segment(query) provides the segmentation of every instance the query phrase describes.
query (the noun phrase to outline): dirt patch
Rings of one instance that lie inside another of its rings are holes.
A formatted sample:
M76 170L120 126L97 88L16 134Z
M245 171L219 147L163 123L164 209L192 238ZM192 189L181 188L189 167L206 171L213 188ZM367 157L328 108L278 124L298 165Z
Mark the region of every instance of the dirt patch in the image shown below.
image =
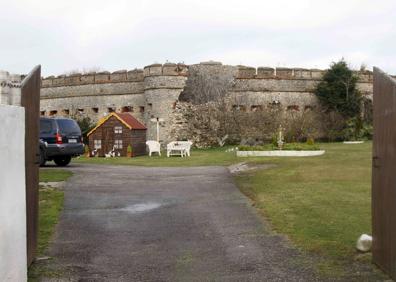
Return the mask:
M59 182L41 182L40 181L39 186L45 189L48 188L53 188L62 189L65 185L66 182L65 181L61 181Z
M229 170L231 174L238 174L246 172L252 172L252 171L268 169L276 167L276 165L274 164L255 164L244 162L236 164L235 164L228 167L228 171Z

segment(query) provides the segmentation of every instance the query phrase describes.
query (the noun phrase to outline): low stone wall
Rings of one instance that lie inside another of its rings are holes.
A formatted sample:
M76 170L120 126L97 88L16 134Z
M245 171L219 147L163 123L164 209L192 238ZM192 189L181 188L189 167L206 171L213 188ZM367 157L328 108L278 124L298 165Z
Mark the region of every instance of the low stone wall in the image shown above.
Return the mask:
M302 157L319 156L324 154L325 152L324 150L312 151L294 151L278 150L276 151L237 151L237 156L240 157Z

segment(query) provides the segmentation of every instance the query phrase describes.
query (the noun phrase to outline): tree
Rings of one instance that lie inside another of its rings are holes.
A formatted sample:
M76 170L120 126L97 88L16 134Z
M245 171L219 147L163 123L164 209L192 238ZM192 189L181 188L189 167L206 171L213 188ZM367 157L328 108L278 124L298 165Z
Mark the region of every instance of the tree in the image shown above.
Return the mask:
M79 116L75 114L70 117L75 120L76 120L81 130L84 142L84 144L88 145L88 140L87 135L95 126L95 125L89 117L85 116Z
M357 117L361 111L361 95L358 90L356 85L358 78L348 66L346 62L343 59L338 62L333 63L328 71L324 74L323 79L318 85L315 92L324 108L330 111L334 111L340 113L345 118L350 118Z
M195 107L194 116L190 121L191 126L202 131L206 132L208 139L213 139L218 145L223 146L230 135L230 117L231 111L229 111L230 106L229 92L234 82L235 68L218 64L212 65L194 65L189 68L189 77L186 83L186 87L179 97L179 101L191 103Z

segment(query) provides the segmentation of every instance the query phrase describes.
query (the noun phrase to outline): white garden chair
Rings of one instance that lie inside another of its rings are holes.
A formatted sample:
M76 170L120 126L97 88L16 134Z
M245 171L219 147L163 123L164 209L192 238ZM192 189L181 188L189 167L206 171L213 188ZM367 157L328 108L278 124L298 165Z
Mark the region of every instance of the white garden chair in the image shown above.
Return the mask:
M161 155L161 146L159 142L158 141L150 140L145 142L148 147L149 151L149 155L151 158L152 153L158 153L160 157Z

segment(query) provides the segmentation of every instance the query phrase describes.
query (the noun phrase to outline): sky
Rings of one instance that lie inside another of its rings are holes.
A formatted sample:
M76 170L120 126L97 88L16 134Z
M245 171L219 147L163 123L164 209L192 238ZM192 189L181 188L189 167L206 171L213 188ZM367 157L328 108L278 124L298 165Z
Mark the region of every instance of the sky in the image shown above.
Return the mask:
M36 64L41 64L43 76L56 75L77 71L104 70L111 71L140 68L150 64L167 62L192 64L212 60L233 65L280 67L327 68L333 62L343 58L354 68L359 69L363 63L367 69L377 66L389 73L396 75L396 0L279 0L275 1L259 0L141 0L104 0L39 0L0 0L2 11L0 17L0 68L14 73L28 73Z

